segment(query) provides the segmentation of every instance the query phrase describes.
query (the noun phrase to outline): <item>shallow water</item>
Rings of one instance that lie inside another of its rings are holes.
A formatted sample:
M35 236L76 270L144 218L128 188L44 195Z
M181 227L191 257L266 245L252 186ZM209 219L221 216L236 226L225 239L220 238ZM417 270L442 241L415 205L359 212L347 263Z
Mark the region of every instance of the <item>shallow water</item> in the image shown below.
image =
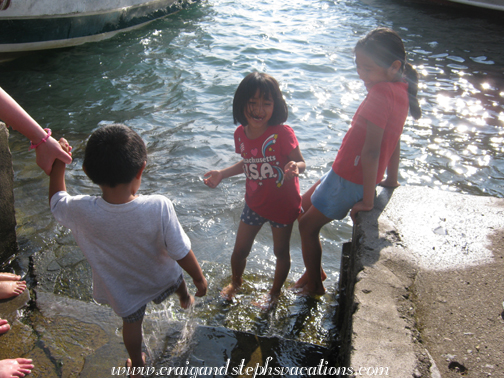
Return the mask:
M192 316L201 324L226 326L235 329L323 344L332 323L328 315L334 309L341 245L352 237L350 219L326 225L322 233L324 269L330 274L327 283L328 293L319 300L302 299L286 291L276 312L264 313L251 304L271 287L274 268L271 232L265 227L258 236L248 262L244 290L231 305L220 300L219 290L230 281L230 258L243 201L245 177L229 178L213 191L203 184L202 175L210 169L225 167L239 160L233 146L232 99L237 85L246 74L255 70L267 72L279 80L289 107L288 124L294 128L308 167L299 182L304 193L330 166L357 107L366 92L356 73L351 50L358 39L377 26L387 26L396 30L404 40L410 61L421 73L420 97L424 113L420 121L408 118L402 138L401 185L419 185L471 194L504 196L504 164L502 154L504 111L504 51L504 27L500 17L487 13L402 1L310 1L306 0L248 1L211 0L199 3L175 15L110 40L57 51L43 52L1 66L0 83L42 126L51 128L55 137L66 137L73 146L74 163L67 168L67 185L70 193L98 194L81 169L84 143L96 126L119 121L135 129L147 143L149 159L141 187L141 193L161 193L173 200L181 223L191 239L196 254L209 280L210 289L206 298L199 300ZM24 136L12 131L9 143L13 154L18 233L21 250L14 264L21 273L28 272L30 255L52 251L60 261L77 249L69 232L55 224L47 205L48 178L37 168ZM59 272L53 292L90 302L90 270L77 250ZM292 284L303 271L298 231L294 231L291 244L292 268L287 284ZM171 299L167 305L176 321L186 318Z

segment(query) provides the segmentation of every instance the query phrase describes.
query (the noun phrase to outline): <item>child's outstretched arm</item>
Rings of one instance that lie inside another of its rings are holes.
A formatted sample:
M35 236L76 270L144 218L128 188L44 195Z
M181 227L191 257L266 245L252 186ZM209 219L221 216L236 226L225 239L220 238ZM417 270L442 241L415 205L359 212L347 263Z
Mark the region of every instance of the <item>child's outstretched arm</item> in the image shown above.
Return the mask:
M225 178L244 173L243 168L243 159L241 161L233 165L222 170L213 170L206 173L203 177L209 177L204 179L204 183L208 186L212 188L217 187L220 182Z
M306 165L303 157L300 150L299 145L294 149L292 150L288 157L289 157L290 161L285 165L284 170L284 176L287 181L293 178L298 176L305 171Z
M398 175L400 155L400 142L399 140L387 166L387 175L386 179L379 184L384 187L394 188L400 186L400 184L398 181Z
M376 186L376 181L381 147L381 143L383 136L383 129L368 121L367 124L365 140L361 155L361 161L363 173L363 200L356 203L352 208L350 214L351 218L355 222L356 214L360 211L369 211L373 209Z
M197 289L195 296L200 297L205 295L207 291L207 281L203 275L201 268L192 250L190 250L187 255L183 258L176 261L189 275L192 279Z
M65 176L65 168L66 166L64 162L58 159L56 159L53 164L52 169L50 173L49 196L49 203L50 203L52 196L56 193L60 191L66 191ZM70 156L72 147L68 143L63 137L59 141L60 148L64 151Z

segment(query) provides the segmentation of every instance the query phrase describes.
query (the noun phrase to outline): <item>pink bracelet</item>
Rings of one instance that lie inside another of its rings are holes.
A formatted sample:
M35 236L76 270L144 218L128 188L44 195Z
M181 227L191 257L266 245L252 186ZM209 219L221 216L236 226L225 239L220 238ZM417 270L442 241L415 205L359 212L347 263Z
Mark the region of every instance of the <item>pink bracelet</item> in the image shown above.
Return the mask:
M35 144L34 145L32 141L31 144L29 148L29 150L35 149L40 146L40 145L48 140L52 133L51 129L47 128L43 129L47 132L47 134L39 143Z

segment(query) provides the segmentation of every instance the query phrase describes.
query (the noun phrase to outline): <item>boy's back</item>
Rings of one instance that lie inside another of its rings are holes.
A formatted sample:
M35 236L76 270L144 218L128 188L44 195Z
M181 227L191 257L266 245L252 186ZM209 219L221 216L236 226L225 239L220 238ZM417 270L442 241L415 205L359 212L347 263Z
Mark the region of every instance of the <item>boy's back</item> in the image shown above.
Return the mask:
M51 199L51 210L59 223L70 229L92 268L93 274L93 296L99 303L109 303L119 316L124 316L140 306L152 300L175 283L183 272L176 260L182 259L191 248L189 239L178 222L172 203L166 197L159 195L140 196L127 203L117 205L108 203L100 197L88 196L71 196L65 192L58 192Z

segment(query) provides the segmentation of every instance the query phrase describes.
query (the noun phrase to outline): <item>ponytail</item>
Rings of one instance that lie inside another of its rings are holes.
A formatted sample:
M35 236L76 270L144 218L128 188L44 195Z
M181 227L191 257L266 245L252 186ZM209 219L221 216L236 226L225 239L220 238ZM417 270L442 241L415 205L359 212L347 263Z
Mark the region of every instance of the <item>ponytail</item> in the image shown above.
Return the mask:
M417 72L410 63L406 63L405 67L404 76L408 84L408 88L409 106L410 113L414 119L420 119L422 112L417 98L418 86L418 74Z

